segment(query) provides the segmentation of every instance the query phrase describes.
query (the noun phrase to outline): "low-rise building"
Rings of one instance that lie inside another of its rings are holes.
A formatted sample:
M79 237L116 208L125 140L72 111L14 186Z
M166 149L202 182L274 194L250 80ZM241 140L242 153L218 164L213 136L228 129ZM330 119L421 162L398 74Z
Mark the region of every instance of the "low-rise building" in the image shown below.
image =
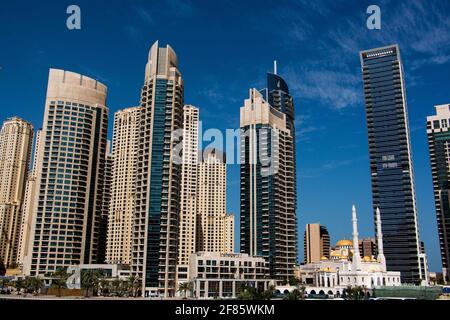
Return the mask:
M200 252L191 254L189 264L189 280L192 284L194 297L199 298L236 298L240 290L243 285L249 285L262 290L267 290L270 286L275 284L274 280L269 278L269 272L267 264L264 258L260 257L253 257L246 254L216 253L208 252Z
M106 279L118 279L125 280L129 278L131 274L130 269L128 265L114 264L82 264L80 265L75 265L67 267L67 273L70 275L66 283L68 289L81 289L81 283L82 275L83 271L90 270L102 270Z

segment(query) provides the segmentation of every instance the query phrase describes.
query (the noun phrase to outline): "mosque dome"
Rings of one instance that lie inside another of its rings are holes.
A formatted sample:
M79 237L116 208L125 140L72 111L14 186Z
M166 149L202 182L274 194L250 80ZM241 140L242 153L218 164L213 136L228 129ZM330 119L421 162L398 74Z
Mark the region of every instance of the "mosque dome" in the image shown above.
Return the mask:
M351 246L353 246L353 242L350 240L342 239L344 240L340 240L336 243L336 247Z
M373 259L369 256L364 256L362 260L364 262L373 262Z
M323 256L319 259L322 261L328 260L329 259L325 256Z

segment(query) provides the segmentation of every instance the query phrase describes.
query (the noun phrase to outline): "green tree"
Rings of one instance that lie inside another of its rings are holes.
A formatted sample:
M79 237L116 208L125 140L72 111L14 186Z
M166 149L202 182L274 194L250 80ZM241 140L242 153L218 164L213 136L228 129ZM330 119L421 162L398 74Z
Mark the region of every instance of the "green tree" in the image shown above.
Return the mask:
M21 293L24 288L25 290L25 283L23 279L21 278L16 279L13 283L13 285L17 292L17 294L19 294Z
M365 290L363 287L359 286L351 287L353 286L348 286L345 290L345 296L347 300L362 300L366 298L365 291Z
M111 283L111 293L115 296L120 296L121 294L121 283L122 281L120 279L116 278Z
M300 282L299 279L298 279L295 277L291 277L289 280L289 285L292 286L298 286Z
M104 278L100 280L100 291L102 296L106 296L110 294L111 288L110 281L105 278Z
M61 298L61 290L67 288L67 279L72 275L68 273L66 268L59 268L51 275L52 281L52 287L57 289L58 294L56 295Z
M37 295L39 295L39 292L42 287L43 283L42 279L38 278L40 277L34 277L28 276L24 278L23 286L25 294L29 293Z
M135 297L137 296L138 291L139 291L141 286L141 282L139 278L137 276L133 275L131 275L128 279L130 294L130 296Z
M4 287L8 288L10 283L10 279L6 278L0 278L0 283L1 289L0 293L3 293L3 290L6 288Z
M179 285L178 292L183 293L185 300L187 297L187 292L192 293L193 291L193 283L191 282L184 282Z
M288 293L284 299L285 300L301 300L302 297L301 294L300 290L296 289L294 289L294 290Z
M87 270L82 270L81 275L81 286L85 291L85 297L89 297L90 295L91 290L93 294L97 293L100 286L100 282L104 277L104 271L100 269L85 269Z

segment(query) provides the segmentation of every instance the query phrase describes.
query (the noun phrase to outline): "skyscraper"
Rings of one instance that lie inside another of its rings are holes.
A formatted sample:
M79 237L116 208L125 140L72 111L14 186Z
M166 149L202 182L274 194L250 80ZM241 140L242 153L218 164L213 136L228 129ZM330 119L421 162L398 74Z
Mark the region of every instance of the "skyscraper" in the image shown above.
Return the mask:
M197 186L198 174L199 120L199 109L193 106L187 105L184 108L183 141L182 168L181 204L180 211L180 224L178 265L188 266L190 255L195 252L196 246L196 227L197 205Z
M133 232L132 259L132 272L142 280L142 295L159 294L166 297L175 295L176 281L176 268L178 256L178 241L181 182L181 164L175 160L175 152L178 141L172 141L172 134L183 126L183 82L174 50L170 46L160 47L156 41L150 49L148 62L145 71L145 80L141 95L141 109L139 123L139 132L136 185L136 202Z
M30 246L28 254L31 258L30 265L23 266L25 274L37 275L55 271L60 267L64 268L74 264L91 263L101 263L102 254L99 250L103 209L103 194L105 177L106 141L108 121L108 110L105 106L107 87L95 80L79 74L50 68L41 139L42 148L38 155L36 170L38 174L33 210L34 215L30 237Z
M224 154L215 149L206 149L203 153L203 161L199 164L198 179L198 186L197 227L196 251L227 253L227 250L234 246L226 241L233 240L226 233L228 224L232 223L226 212L226 160Z
M405 88L404 74L398 45L384 47L360 52L364 86L366 115L369 144L370 168L372 184L373 206L374 213L378 206L381 214L384 247L388 270L401 272L402 282L414 283L420 280L423 276L419 261L419 235L413 170Z
M33 141L33 127L29 122L17 117L13 117L4 122L0 132L0 258L7 267L13 267L16 263L18 253L22 216L22 208L29 163L31 154L31 149Z
M132 107L117 111L114 115L114 121L112 147L112 166L111 195L109 209L106 258L107 263L122 264L131 264L132 229L135 209L135 193L137 152L139 116L139 107Z
M307 224L304 235L304 260L305 264L319 262L324 257L330 260L330 239L328 231L326 227L316 223L313 224Z
M450 157L449 153L450 147L450 104L436 106L436 115L427 117L427 130L433 182L436 213L438 228L443 275L447 282L450 280L450 271L449 267L450 259L450 171Z
M102 206L101 204L102 211L100 221L99 233L98 240L98 254L97 261L100 263L106 263L107 238L107 234L109 213L109 209L111 198L112 171L113 161L113 156L111 150L111 141L107 140L105 157L104 162L104 172L103 185Z
M31 170L28 175L26 183L26 187L23 204L21 227L19 243L17 262L18 265L23 268L24 263L30 264L29 257L27 256L30 244L30 237L31 229L33 221L34 214L33 210L33 202L37 188L37 170L36 170L38 155L41 150L42 146L41 139L42 130L37 130L36 135L34 148L33 163ZM24 262L25 258L28 259L28 262Z
M255 89L251 89L249 97L241 108L240 113L241 140L240 145L241 177L241 252L256 256L262 256L267 260L271 276L279 282L286 282L294 275L297 253L296 202L294 130L292 121L294 112L292 101L289 95L286 83L275 73L268 75L268 88L259 92Z

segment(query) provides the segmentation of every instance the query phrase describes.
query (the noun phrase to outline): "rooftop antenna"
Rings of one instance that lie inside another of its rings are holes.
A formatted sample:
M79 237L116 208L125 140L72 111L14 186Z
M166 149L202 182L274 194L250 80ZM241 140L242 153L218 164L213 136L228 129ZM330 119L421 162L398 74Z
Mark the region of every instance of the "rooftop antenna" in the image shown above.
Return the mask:
M274 74L277 75L277 62L278 61L274 60Z

